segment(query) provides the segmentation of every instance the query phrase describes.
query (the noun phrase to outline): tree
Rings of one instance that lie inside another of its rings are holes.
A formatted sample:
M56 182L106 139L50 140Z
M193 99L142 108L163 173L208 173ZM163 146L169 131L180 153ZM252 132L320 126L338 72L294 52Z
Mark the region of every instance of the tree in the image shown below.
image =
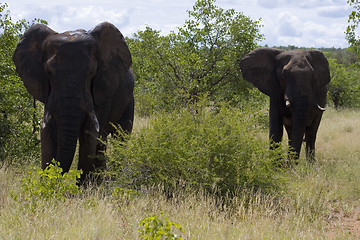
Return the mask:
M360 1L358 0L348 0L347 2L353 9L349 16L348 21L349 24L346 30L346 39L349 43L350 45L350 49L359 56L360 56L360 41L359 37L356 33L356 30L357 32L360 21Z
M188 12L190 19L185 22L184 26L166 36L161 36L159 32L148 27L145 31L139 31L129 43L134 59L134 70L138 80L139 91L143 94L149 89L163 104L159 105L172 106L196 100L203 95L207 95L214 99L228 99L250 86L242 80L238 65L241 58L249 51L257 46L257 42L264 37L259 31L260 26L259 22L251 19L233 9L225 10L215 5L215 0L198 0L192 10Z
M39 124L39 116L33 108L33 101L30 95L26 90L22 82L17 75L12 59L13 53L22 33L34 23L39 21L45 23L45 21L34 19L31 24L23 19L13 23L9 10L6 10L8 4L0 4L0 130L0 160L12 156L16 151L20 155L29 148L33 147L37 141L36 128Z

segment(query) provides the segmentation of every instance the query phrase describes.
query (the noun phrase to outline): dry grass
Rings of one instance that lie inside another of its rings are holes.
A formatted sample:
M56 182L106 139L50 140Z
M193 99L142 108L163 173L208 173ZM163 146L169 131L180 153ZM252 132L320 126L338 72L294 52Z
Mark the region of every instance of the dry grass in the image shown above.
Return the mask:
M150 121L149 117L146 117L142 118L135 115L134 120L134 132L136 132L140 131L143 127L147 127L149 125L149 121Z
M151 194L138 197L130 201L114 200L104 195L97 190L93 190L90 194L78 198L68 199L64 203L50 204L45 202L33 212L5 195L5 204L1 209L1 217L0 236L10 239L137 239L139 235L138 230L140 221L145 217L162 212L172 221L180 224L185 230L184 239L290 239L294 237L298 239L314 239L320 236L325 236L323 231L313 226L322 223L305 221L303 216L298 216L295 211L278 213L287 202L277 201L270 197L255 195L250 207L245 209L245 199L238 199L237 206L233 206L229 209L220 210L214 198L192 194L178 197L170 201L165 199L161 194Z
M317 150L326 158L340 157L346 159L350 157L358 157L360 152L360 112L352 110L345 110L337 111L333 109L329 109L329 110L325 112L324 117L319 130L317 142Z
M215 198L204 194L177 192L177 196L170 200L165 199L159 188L129 199L112 197L107 188L87 189L81 196L67 199L61 203L42 202L36 210L30 210L24 205L14 200L10 194L19 192L20 179L26 172L4 166L0 168L0 239L135 239L139 238L138 225L143 218L162 212L172 221L180 224L184 229L183 239L356 239L359 235L359 227L360 169L360 112L348 110L337 111L330 109L325 114L318 134L317 149L318 162L313 166L307 165L304 159L298 166L287 173L288 181L287 188L278 196L265 195L260 193L253 193L237 196L229 206L219 207ZM147 126L147 119L135 119L135 126Z

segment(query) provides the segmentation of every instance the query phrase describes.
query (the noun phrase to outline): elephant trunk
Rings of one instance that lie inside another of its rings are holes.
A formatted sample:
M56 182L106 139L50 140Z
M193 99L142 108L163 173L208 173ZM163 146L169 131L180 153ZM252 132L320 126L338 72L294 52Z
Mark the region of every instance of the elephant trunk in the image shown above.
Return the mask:
M74 156L76 150L77 140L79 136L81 127L84 120L84 116L77 114L76 116L72 115L61 117L56 118L57 122L57 143L58 143L56 155L56 159L59 163L64 172L66 172L70 169Z
M301 146L303 141L306 128L306 124L307 122L310 105L307 103L301 102L303 103L297 104L292 104L293 110L293 126L292 135L290 138L290 150L295 153L295 158L298 158L300 154Z
M59 92L57 99L62 99L55 102L51 109L53 110L52 114L56 122L57 130L57 140L56 159L59 163L64 172L68 172L71 166L74 156L76 150L77 140L79 137L81 128L84 122L85 118L85 110L81 103L83 102L81 96L74 94L74 97L69 94L73 92L70 88L64 88L65 90ZM63 81L63 83L68 83L68 81ZM52 97L56 95L54 94Z

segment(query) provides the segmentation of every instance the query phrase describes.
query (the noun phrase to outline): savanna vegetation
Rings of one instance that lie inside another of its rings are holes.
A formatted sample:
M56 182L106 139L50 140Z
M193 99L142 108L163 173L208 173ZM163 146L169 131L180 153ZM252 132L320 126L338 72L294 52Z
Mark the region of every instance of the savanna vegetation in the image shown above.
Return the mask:
M358 137L360 133L360 86L357 55L345 49L323 49L329 61L332 79L329 88L327 110L324 114L317 139L317 162L309 165L304 158L290 168L279 168L281 161L288 161L286 144L275 151L268 150L268 99L241 78L237 62L248 52L256 47L262 38L260 21L251 19L242 13L217 7L214 0L198 0L189 12L189 18L182 27L167 35L149 27L126 39L133 55L133 70L136 77L136 114L132 136L125 136L120 129L117 134L126 139L125 143L112 135L107 145L108 169L102 173L105 182L96 186L78 187L75 182L80 173L74 169L64 176L56 163L43 170L40 169L39 128L41 120L41 103L33 101L15 72L11 57L20 36L34 22L47 22L40 20L14 22L6 4L0 5L0 130L0 238L9 239L353 239L360 237L359 221L360 207L360 154ZM296 46L278 47L291 50Z

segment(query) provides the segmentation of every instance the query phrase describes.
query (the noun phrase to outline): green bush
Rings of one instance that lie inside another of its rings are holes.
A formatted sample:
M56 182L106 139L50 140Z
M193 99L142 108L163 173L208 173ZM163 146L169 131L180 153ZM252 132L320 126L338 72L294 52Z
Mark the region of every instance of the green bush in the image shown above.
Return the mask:
M172 229L178 229L180 233L184 233L183 229L180 225L170 221L169 220L164 214L162 211L160 214L162 216L154 215L146 218L141 221L140 222L139 226L143 228L139 229L140 234L140 238L138 239L158 240L162 239L167 240L180 240L183 238L181 237L180 237L176 234L174 234Z
M338 64L335 59L329 58L329 62L330 70L331 81L329 85L328 98L335 108L342 107L360 107L360 82L358 79L359 68L356 64L350 65Z
M358 78L359 72L359 68L358 64L346 65L342 64L338 64L335 59L329 58L330 73L331 77L331 81L329 85L328 96L329 102L334 105L335 108L342 107L360 107L360 82Z
M58 162L54 161L50 164L44 169L34 171L30 171L28 175L22 179L21 191L20 195L14 195L16 200L21 202L25 201L31 206L33 207L37 205L37 200L64 200L67 194L77 194L81 192L81 191L77 185L77 179L80 178L81 170L71 170L67 173L63 173L63 171Z
M135 133L125 142L114 139L109 140L112 150L109 154L109 165L111 172L124 187L138 189L144 186L163 185L166 192L178 187L189 187L197 189L204 188L209 191L218 191L221 195L230 192L234 192L240 188L271 190L279 186L279 181L273 167L273 161L280 156L268 150L268 140L260 140L259 133L262 129L257 125L255 115L259 114L252 109L242 110L230 107L226 103L219 106L208 106L206 102L169 113L160 113L151 119L148 126ZM120 130L117 134L123 136Z

